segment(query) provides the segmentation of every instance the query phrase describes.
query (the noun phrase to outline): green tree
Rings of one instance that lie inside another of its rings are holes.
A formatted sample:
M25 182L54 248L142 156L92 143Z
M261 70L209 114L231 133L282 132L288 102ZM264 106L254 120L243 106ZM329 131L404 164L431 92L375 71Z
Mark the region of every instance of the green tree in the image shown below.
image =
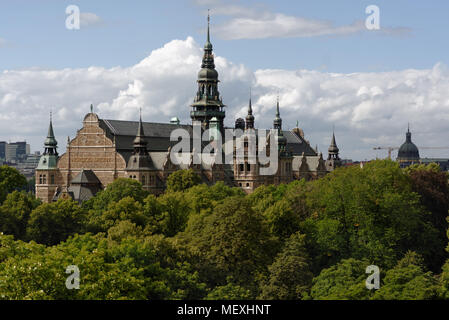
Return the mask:
M319 275L313 279L313 285L311 289L311 297L315 300L367 300L371 298L373 294L373 292L367 289L365 283L368 276L365 272L367 266L372 265L366 260L358 260L352 258L343 260L339 263L327 269L323 269Z
M431 272L426 272L423 261L420 256L413 252L408 252L403 259L399 261L396 267L386 272L383 282L379 290L377 290L374 296L374 299L383 300L422 300L435 299L438 295L438 281Z
M175 192L184 191L192 187L201 183L201 179L199 175L195 173L192 169L187 170L179 170L169 175L166 183L168 192Z
M186 200L184 194L181 192L171 192L163 195L156 200L158 200L159 208L160 212L158 225L156 227L157 233L161 233L169 237L175 236L176 234L185 230L189 216L190 210L189 204Z
M276 241L272 238L262 217L254 212L249 201L243 197L232 197L216 207L213 213L209 215L192 215L187 228L180 237L187 245L191 251L201 257L201 270L212 287L219 285L226 285L226 277L232 277L236 284L248 288L254 285L256 277L260 274L267 273L267 265L271 264L275 251Z
M289 300L301 299L308 295L312 282L313 275L310 270L307 251L305 247L305 236L298 233L291 236L287 241L284 248L278 255L272 265L269 266L269 276L267 280L262 282L261 288L261 292L260 299Z
M14 191L7 195L6 199L0 207L0 231L6 234L13 235L17 239L25 240L26 234L26 229L31 212L40 205L40 201L35 198L32 194L23 192Z
M96 196L83 203L82 207L88 211L88 231L95 233L104 232L112 225L103 225L104 220L103 213L111 207L112 207L121 200L125 198L131 198L143 205L143 200L148 196L148 192L142 189L141 183L132 179L121 178L108 185L106 189L97 193Z
M0 205L6 198L7 194L13 192L14 190L18 190L22 189L27 185L27 181L25 177L16 169L6 165L2 165L4 166L0 166Z
M228 301L235 300L251 300L251 292L247 289L246 289L239 285L237 285L230 280L226 285L216 287L206 296L205 300L224 300Z
M129 221L136 224L138 226L145 227L148 220L148 218L145 214L141 203L128 196L116 202L111 202L101 215L93 214L89 210L89 230L96 230L99 232L106 232L110 228L122 221Z
M429 213L421 206L419 195L413 192L410 179L399 167L397 163L386 160L378 160L370 163L361 168L357 166L338 169L325 177L316 181L311 184L311 190L307 196L307 205L312 211L310 215L301 226L301 230L307 237L309 252L314 259L314 273L343 259L352 257L356 259L368 259L383 268L392 268L401 257L410 249L423 255L427 264L431 264L433 257L440 252L438 232L426 219Z
M47 245L54 245L66 240L71 235L83 232L85 227L86 220L86 216L85 212L77 203L70 199L61 199L53 203L44 203L31 212L27 228L27 235L28 239L33 240L39 243Z
M443 263L447 256L444 250L446 241L446 232L448 225L446 219L449 209L449 183L448 185L449 173L441 171L439 166L435 164L427 165L414 165L404 169L411 179L413 191L420 195L420 203L431 213L424 218L429 222L439 231L439 247L434 252L430 267L434 272L439 272Z

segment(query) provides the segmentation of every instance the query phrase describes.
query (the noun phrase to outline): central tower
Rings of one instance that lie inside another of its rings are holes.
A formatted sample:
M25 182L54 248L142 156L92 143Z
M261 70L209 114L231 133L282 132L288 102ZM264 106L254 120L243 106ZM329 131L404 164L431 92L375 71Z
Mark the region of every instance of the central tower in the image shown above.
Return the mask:
M218 88L218 73L215 69L213 50L213 47L210 41L210 17L208 14L207 42L204 47L204 53L202 61L201 69L198 74L198 90L192 105L191 117L192 121L200 121L204 130L209 129L209 124L212 118L217 118L219 130L223 133L225 113L225 106L222 102Z

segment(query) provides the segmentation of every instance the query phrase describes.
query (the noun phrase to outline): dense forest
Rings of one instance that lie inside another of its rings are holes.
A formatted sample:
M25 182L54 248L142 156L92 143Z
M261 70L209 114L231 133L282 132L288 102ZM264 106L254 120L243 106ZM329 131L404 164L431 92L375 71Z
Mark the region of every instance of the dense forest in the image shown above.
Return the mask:
M448 174L435 165L400 168L396 162L378 159L362 167L356 166L338 169L321 179L308 182L302 180L285 185L260 187L252 195L246 195L238 188L231 188L221 183L211 186L204 185L193 171L178 171L169 176L166 193L157 198L143 190L139 182L120 178L82 205L65 198L47 205L26 192L27 180L14 169L4 166L0 170L0 299L149 299L153 300L194 299L278 299L285 300L308 299L449 299L449 272L447 222L449 203ZM380 267L380 290L368 290L365 285L369 264ZM80 289L66 289L66 267L75 264L80 271Z

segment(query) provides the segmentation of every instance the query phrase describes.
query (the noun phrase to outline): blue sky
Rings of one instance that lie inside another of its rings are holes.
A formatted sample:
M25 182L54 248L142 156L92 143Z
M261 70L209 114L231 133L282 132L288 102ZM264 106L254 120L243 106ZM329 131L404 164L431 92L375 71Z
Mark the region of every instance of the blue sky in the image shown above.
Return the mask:
M362 0L317 0L311 1L293 0L179 0L175 1L37 0L6 0L0 2L0 140L28 140L34 150L39 150L47 130L49 110L53 110L55 130L63 153L67 136L73 137L92 102L102 118L135 119L141 106L146 121L165 122L177 115L184 124L189 122L189 107L195 93L195 82L201 59L201 49L205 41L207 8L212 10L211 32L221 84L220 89L227 108L226 125L232 126L236 118L246 115L249 87L253 87L253 105L258 128L271 128L277 92L281 95L281 111L286 129L291 129L298 120L312 146L316 145L326 154L334 125L342 157L362 160L386 156L386 151L373 151L374 146L399 146L404 140L407 123L411 123L413 139L418 146L446 146L449 126L449 44L447 33L449 29L449 1ZM77 5L83 15L81 30L67 30L65 8L70 5ZM368 31L364 24L367 17L365 7L376 4L380 10L380 31ZM449 149L423 150L422 157L449 157Z
M119 66L130 66L167 42L174 39L184 39L189 35L202 44L204 38L205 10L210 7L213 15L214 4L199 5L193 0L165 1L74 1L49 0L37 1L16 0L0 2L0 35L6 42L0 53L0 70L35 67L54 68L100 66L108 67ZM357 20L366 20L365 8L372 3L380 7L381 27L410 27L410 33L402 36L386 36L368 32L342 36L323 36L304 38L280 38L233 40L222 40L213 34L214 25L230 19L224 15L212 16L212 34L215 47L218 53L237 63L242 63L253 69L266 68L282 68L287 69L300 68L325 70L331 72L356 72L397 70L409 68L430 68L437 62L448 63L449 43L446 38L449 27L449 2L445 1L319 1L233 1L223 1L228 4L236 4L250 9L259 8L273 12L313 19L333 21L336 26L350 24ZM71 4L77 4L82 12L93 12L101 18L101 23L85 30L71 31L65 28L65 8Z

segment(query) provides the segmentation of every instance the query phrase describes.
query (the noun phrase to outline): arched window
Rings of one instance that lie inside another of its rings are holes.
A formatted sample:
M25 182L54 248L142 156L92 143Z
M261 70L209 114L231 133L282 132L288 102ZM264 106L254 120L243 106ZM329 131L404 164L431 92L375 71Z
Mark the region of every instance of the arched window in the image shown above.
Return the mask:
M244 171L244 164L239 164L239 171L242 172Z
M246 171L249 171L247 172L251 171L251 165L248 163L246 163Z
M43 174L39 175L39 184L43 184L43 175L41 175Z
M142 185L146 185L146 176L144 175L141 176L141 181Z

